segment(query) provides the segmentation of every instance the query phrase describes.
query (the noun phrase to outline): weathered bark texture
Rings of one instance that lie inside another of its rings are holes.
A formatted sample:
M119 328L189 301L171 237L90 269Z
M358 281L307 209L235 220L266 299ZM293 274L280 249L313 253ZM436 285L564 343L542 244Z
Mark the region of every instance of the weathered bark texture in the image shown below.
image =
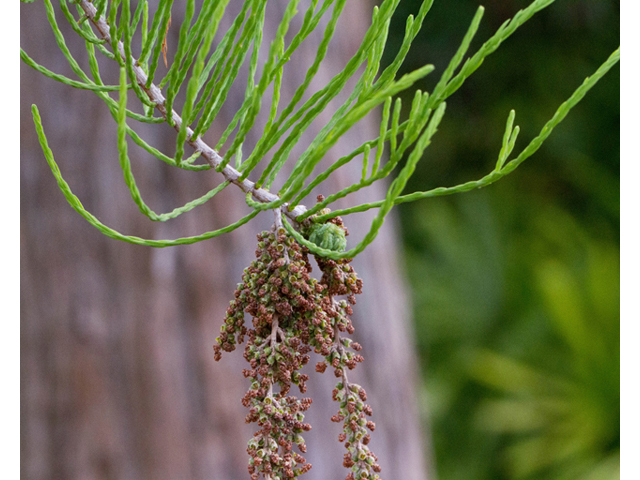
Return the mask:
M66 179L87 208L107 224L123 232L149 238L175 238L225 226L247 212L241 192L232 185L211 202L169 223L152 223L138 212L123 182L117 159L115 126L105 106L91 92L77 91L45 78L22 65L21 271L21 477L27 479L163 479L248 479L246 443L254 428L243 423L246 412L239 401L248 386L241 374L244 363L240 350L214 363L212 346L241 272L253 258L256 234L271 225L273 217L268 211L237 231L199 244L161 249L131 245L104 237L71 209L60 193L44 159L33 126L28 106L38 104L54 155ZM363 344L365 361L349 377L367 389L377 427L371 445L380 458L384 479L426 480L425 451L416 399L417 376L404 280L397 264L397 241L391 217L372 246L353 263L366 285L355 309L356 339ZM306 437L313 469L305 476L310 480L344 478L347 472L341 464L345 449L337 440L340 427L328 420L337 408L330 399L335 377L310 372L309 393L315 399L307 418L314 428ZM201 194L220 181L215 172L183 172L160 163L130 143L130 153L141 191L155 211L167 211ZM41 3L22 5L21 44L34 58L53 70L73 77L51 34ZM324 82L340 69L356 49L370 17L371 4L350 1L329 55L333 62L318 75ZM176 135L166 126L132 124L146 140L171 155ZM335 151L337 156L376 134L376 119L373 115L368 125L348 137ZM319 193L329 193L347 185L358 167L333 175ZM346 219L354 240L361 237L372 216L362 215ZM283 89L288 97L304 76L304 67L288 71ZM83 45L57 15L72 50L81 60ZM226 109L205 139L214 140L234 112ZM168 45L175 47L181 11L175 11ZM280 19L285 0L270 3L268 18ZM238 108L243 96L243 88L232 93L226 107ZM309 39L301 58L313 58L315 39ZM358 200L382 198L383 190L373 188ZM115 84L118 75L112 71L105 80Z

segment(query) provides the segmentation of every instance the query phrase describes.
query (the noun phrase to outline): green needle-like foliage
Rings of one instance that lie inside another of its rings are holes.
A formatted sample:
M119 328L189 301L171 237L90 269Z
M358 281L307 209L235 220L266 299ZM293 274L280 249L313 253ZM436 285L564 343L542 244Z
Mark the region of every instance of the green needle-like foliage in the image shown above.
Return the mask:
M404 193L407 183L432 140L445 113L446 101L502 42L553 0L536 0L505 23L471 57L466 55L479 27L485 9L479 7L459 47L431 93L417 91L410 106L403 111L399 95L435 70L430 64L397 78L398 72L434 1L424 0L416 16L407 18L404 38L393 61L383 71L379 71L392 17L401 0L385 0L373 10L371 22L360 47L339 73L314 93L309 87L329 53L329 47L347 0L289 0L273 39L262 38L269 0L246 0L227 33L216 35L229 1L204 0L198 10L194 1L161 0L152 15L147 0L135 2L128 0L60 0L60 12L86 44L89 72L84 71L66 46L51 0L42 0L58 46L79 79L75 80L48 70L21 49L21 60L44 75L75 88L92 91L104 101L118 126L117 145L125 182L141 212L153 221L167 221L202 204L233 182L242 189L251 213L226 228L196 236L172 240L147 240L114 232L85 210L61 175L48 146L37 108L33 106L33 117L45 157L66 199L86 220L111 238L157 247L197 242L235 229L266 209L281 209L289 218L282 221L289 234L315 254L336 259L353 258L374 240L390 209L396 204L472 190L490 184L512 172L538 149L563 118L619 59L619 49L562 104L536 137L510 161L520 127L514 126L515 112L510 111L495 168L483 178L450 187ZM171 166L194 171L216 169L223 182L205 195L167 213L158 215L144 202L135 181L128 153L128 137L150 154ZM280 91L283 76L296 49L318 28L324 29L312 64L287 105L280 105ZM326 154L365 117L381 108L380 134L344 155L320 172L315 172ZM342 238L333 237L327 220L374 208L379 209L368 231L357 244L347 251ZM243 66L248 70L244 100L213 148L200 139L211 128ZM128 118L147 123L169 123L177 132L175 154L166 155L147 143L127 124ZM362 174L343 190L331 193L311 208L301 208L313 190L343 165L360 161ZM331 211L330 204L391 175L395 176L383 200ZM185 8L176 51L165 77L157 83L155 77L174 8ZM347 99L330 114L330 120L305 147L299 158L289 158L312 124L339 95ZM103 85L95 49L120 70L120 85ZM132 90L147 112L143 115L127 110L127 91ZM242 150L248 134L257 129L263 132L252 151ZM263 107L268 113L265 126L256 122ZM298 30L288 35L297 16L301 15ZM280 176L281 189L276 192L268 192ZM355 86L344 96L344 90L351 79ZM193 148L193 155L184 159L185 148ZM267 58L259 58L268 41ZM253 181L249 179L258 168L262 171ZM287 175L282 173L286 164L291 166ZM207 162L195 164L197 157Z

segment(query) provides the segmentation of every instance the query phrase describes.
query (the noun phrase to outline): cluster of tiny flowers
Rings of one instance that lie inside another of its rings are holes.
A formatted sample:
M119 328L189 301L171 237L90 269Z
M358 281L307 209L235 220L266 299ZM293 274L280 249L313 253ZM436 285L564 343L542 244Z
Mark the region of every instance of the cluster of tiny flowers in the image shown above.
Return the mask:
M334 368L335 376L341 379L333 392L333 400L339 402L339 412L330 419L336 423L343 422L343 431L339 436L339 441L344 442L348 452L344 456L343 466L351 469L345 480L379 479L380 466L376 463L378 458L369 448L370 435L367 430L373 431L376 425L365 417L373 415L371 407L365 403L367 396L363 387L349 382L346 372L355 368L356 364L363 361L363 357L356 353L362 349L361 345L340 335L345 332L351 334L355 331L349 316L353 314L351 305L356 303L355 295L362 293L362 281L358 278L348 260L337 261L318 258L318 264L323 272L322 283L326 285L330 306L326 310L332 321L334 328L334 341L329 355L325 356L325 361L316 365L316 370L322 372L330 365ZM333 299L334 295L346 295L348 299L338 302Z
M373 430L373 423L360 420L362 412L370 414L371 408L354 398L364 395L364 390L346 380L345 369L352 369L363 358L353 352L362 349L358 344L340 336L341 332L354 333L350 318L356 294L362 292L362 281L358 279L349 262L316 258L324 276L319 282L310 276L311 268L307 250L286 234L282 227L259 235L255 261L246 269L229 308L214 349L215 360L220 360L223 351L231 352L248 337L243 356L251 366L242 373L252 382L241 402L248 408L247 423L257 423L259 429L248 443L249 471L252 480L257 480L261 474L268 480L283 480L300 476L312 467L303 456L293 451L294 444L301 453L307 452L302 434L311 428L304 420L304 412L310 407L312 400L307 398L300 399L290 394L293 383L304 395L308 376L299 372L308 361L311 349L326 359L315 367L321 373L330 365L335 369L336 376L342 379L333 397L341 403L340 413L332 419L345 422L340 441L347 439L350 463L345 459L344 465L353 469L346 479L379 478L368 473L372 470L378 473L379 467L371 461L376 458L368 449L369 435L363 432L364 426ZM345 386L355 393L355 397L338 398ZM244 320L245 312L252 317L252 325L247 327ZM333 297L347 295L347 300L336 301Z
M310 319L325 316L317 305L316 297L323 288L309 276L308 260L296 242L286 236L281 228L275 233L262 232L258 237L257 259L246 270L236 292L236 297L228 309L225 323L214 347L216 359L220 358L222 351L233 351L237 343L242 343L244 335L248 337L244 355L251 368L243 371L244 375L251 380L251 385L241 402L248 408L247 423L256 422L260 428L249 443L248 450L250 457L249 472L254 480L262 473L273 480L297 477L312 468L302 456L292 451L294 443L303 454L307 450L301 433L311 429L304 421L304 412L310 407L311 399L299 399L289 394L293 383L297 385L301 393L305 393L308 376L299 372L308 361L311 348L301 337L308 337ZM253 316L252 329L244 326L244 312ZM276 384L280 390L274 391Z
M297 384L303 393L306 389L305 382L307 378L297 371L308 361L308 355L303 354L308 347L300 346L297 338L286 337L275 342L254 337L251 330L245 356L253 368L242 371L251 381L250 388L242 399L243 406L250 408L246 419L247 423L257 422L260 428L249 443L247 450L250 456L249 471L253 480L257 479L260 473L271 476L273 480L297 477L311 468L311 464L306 463L305 458L292 450L294 443L302 453L306 452L306 446L301 432L310 430L311 426L304 422L304 412L311 406L311 399L307 398L300 399L288 394L292 382ZM275 337L283 334L277 326L274 330ZM280 386L280 391L275 394L272 387L276 384Z
M366 392L362 387L356 384L351 384L347 381L339 382L333 393L333 399L340 404L339 413L332 417L333 422L343 422L343 432L338 436L341 442L345 441L345 445L348 451L344 456L343 465L352 471L347 475L346 480L379 479L380 466L376 463L377 457L369 448L370 435L367 430L374 431L375 427L374 422L367 420L366 416L372 416L372 410L370 406L364 403L366 399Z

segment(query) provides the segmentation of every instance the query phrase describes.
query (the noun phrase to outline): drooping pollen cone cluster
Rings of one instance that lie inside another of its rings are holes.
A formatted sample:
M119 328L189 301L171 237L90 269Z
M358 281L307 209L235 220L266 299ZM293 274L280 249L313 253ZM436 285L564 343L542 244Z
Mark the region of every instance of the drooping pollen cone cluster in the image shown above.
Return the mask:
M348 451L343 462L350 470L347 480L377 479L380 468L375 462L377 457L368 449L369 435L365 429L373 430L375 425L364 417L371 414L371 407L364 404L367 395L360 386L348 382L346 371L364 359L357 353L362 347L342 334L354 331L350 318L356 295L362 292L362 283L347 260L336 261L316 257L323 275L320 281L310 276L311 270L307 250L287 235L284 227L259 234L255 260L245 271L214 347L216 361L220 359L223 351L232 351L248 337L243 356L251 366L242 372L252 382L242 401L243 405L248 408L247 423L257 422L259 429L248 443L249 469L252 480L257 480L261 474L268 480L281 480L297 477L312 468L302 455L293 451L294 444L301 453L307 452L302 434L312 428L304 420L304 413L312 404L311 398L297 398L291 391L292 383L305 394L308 375L299 372L309 361L312 350L324 358L316 366L316 371L323 373L330 364L340 381L332 397L340 404L339 412L331 419L345 424L339 439L345 442ZM251 326L245 325L245 313L252 317ZM336 301L335 296L346 296L345 300Z

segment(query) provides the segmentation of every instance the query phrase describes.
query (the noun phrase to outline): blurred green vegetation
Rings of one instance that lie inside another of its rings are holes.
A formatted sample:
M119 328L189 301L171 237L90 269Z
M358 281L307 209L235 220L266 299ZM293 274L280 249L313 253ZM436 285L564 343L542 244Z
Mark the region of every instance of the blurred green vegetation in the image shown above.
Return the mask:
M619 71L616 66L569 115L539 151L511 175L488 188L456 196L432 199L400 206L406 256L405 261L413 289L415 332L424 374L424 415L432 436L435 469L439 480L562 479L607 480L620 478L619 467ZM619 2L600 0L560 0L530 20L498 49L448 102L447 115L406 191L453 185L481 177L494 167L509 110L514 107L521 131L513 157L524 147L586 76L591 75L619 44ZM480 2L469 0L436 0L405 66L407 71L432 62L441 73L457 48ZM486 0L484 17L470 53L529 1ZM403 0L396 15L386 59L390 58L401 42L406 15L417 12L419 0ZM432 90L438 77L435 73L417 88Z

